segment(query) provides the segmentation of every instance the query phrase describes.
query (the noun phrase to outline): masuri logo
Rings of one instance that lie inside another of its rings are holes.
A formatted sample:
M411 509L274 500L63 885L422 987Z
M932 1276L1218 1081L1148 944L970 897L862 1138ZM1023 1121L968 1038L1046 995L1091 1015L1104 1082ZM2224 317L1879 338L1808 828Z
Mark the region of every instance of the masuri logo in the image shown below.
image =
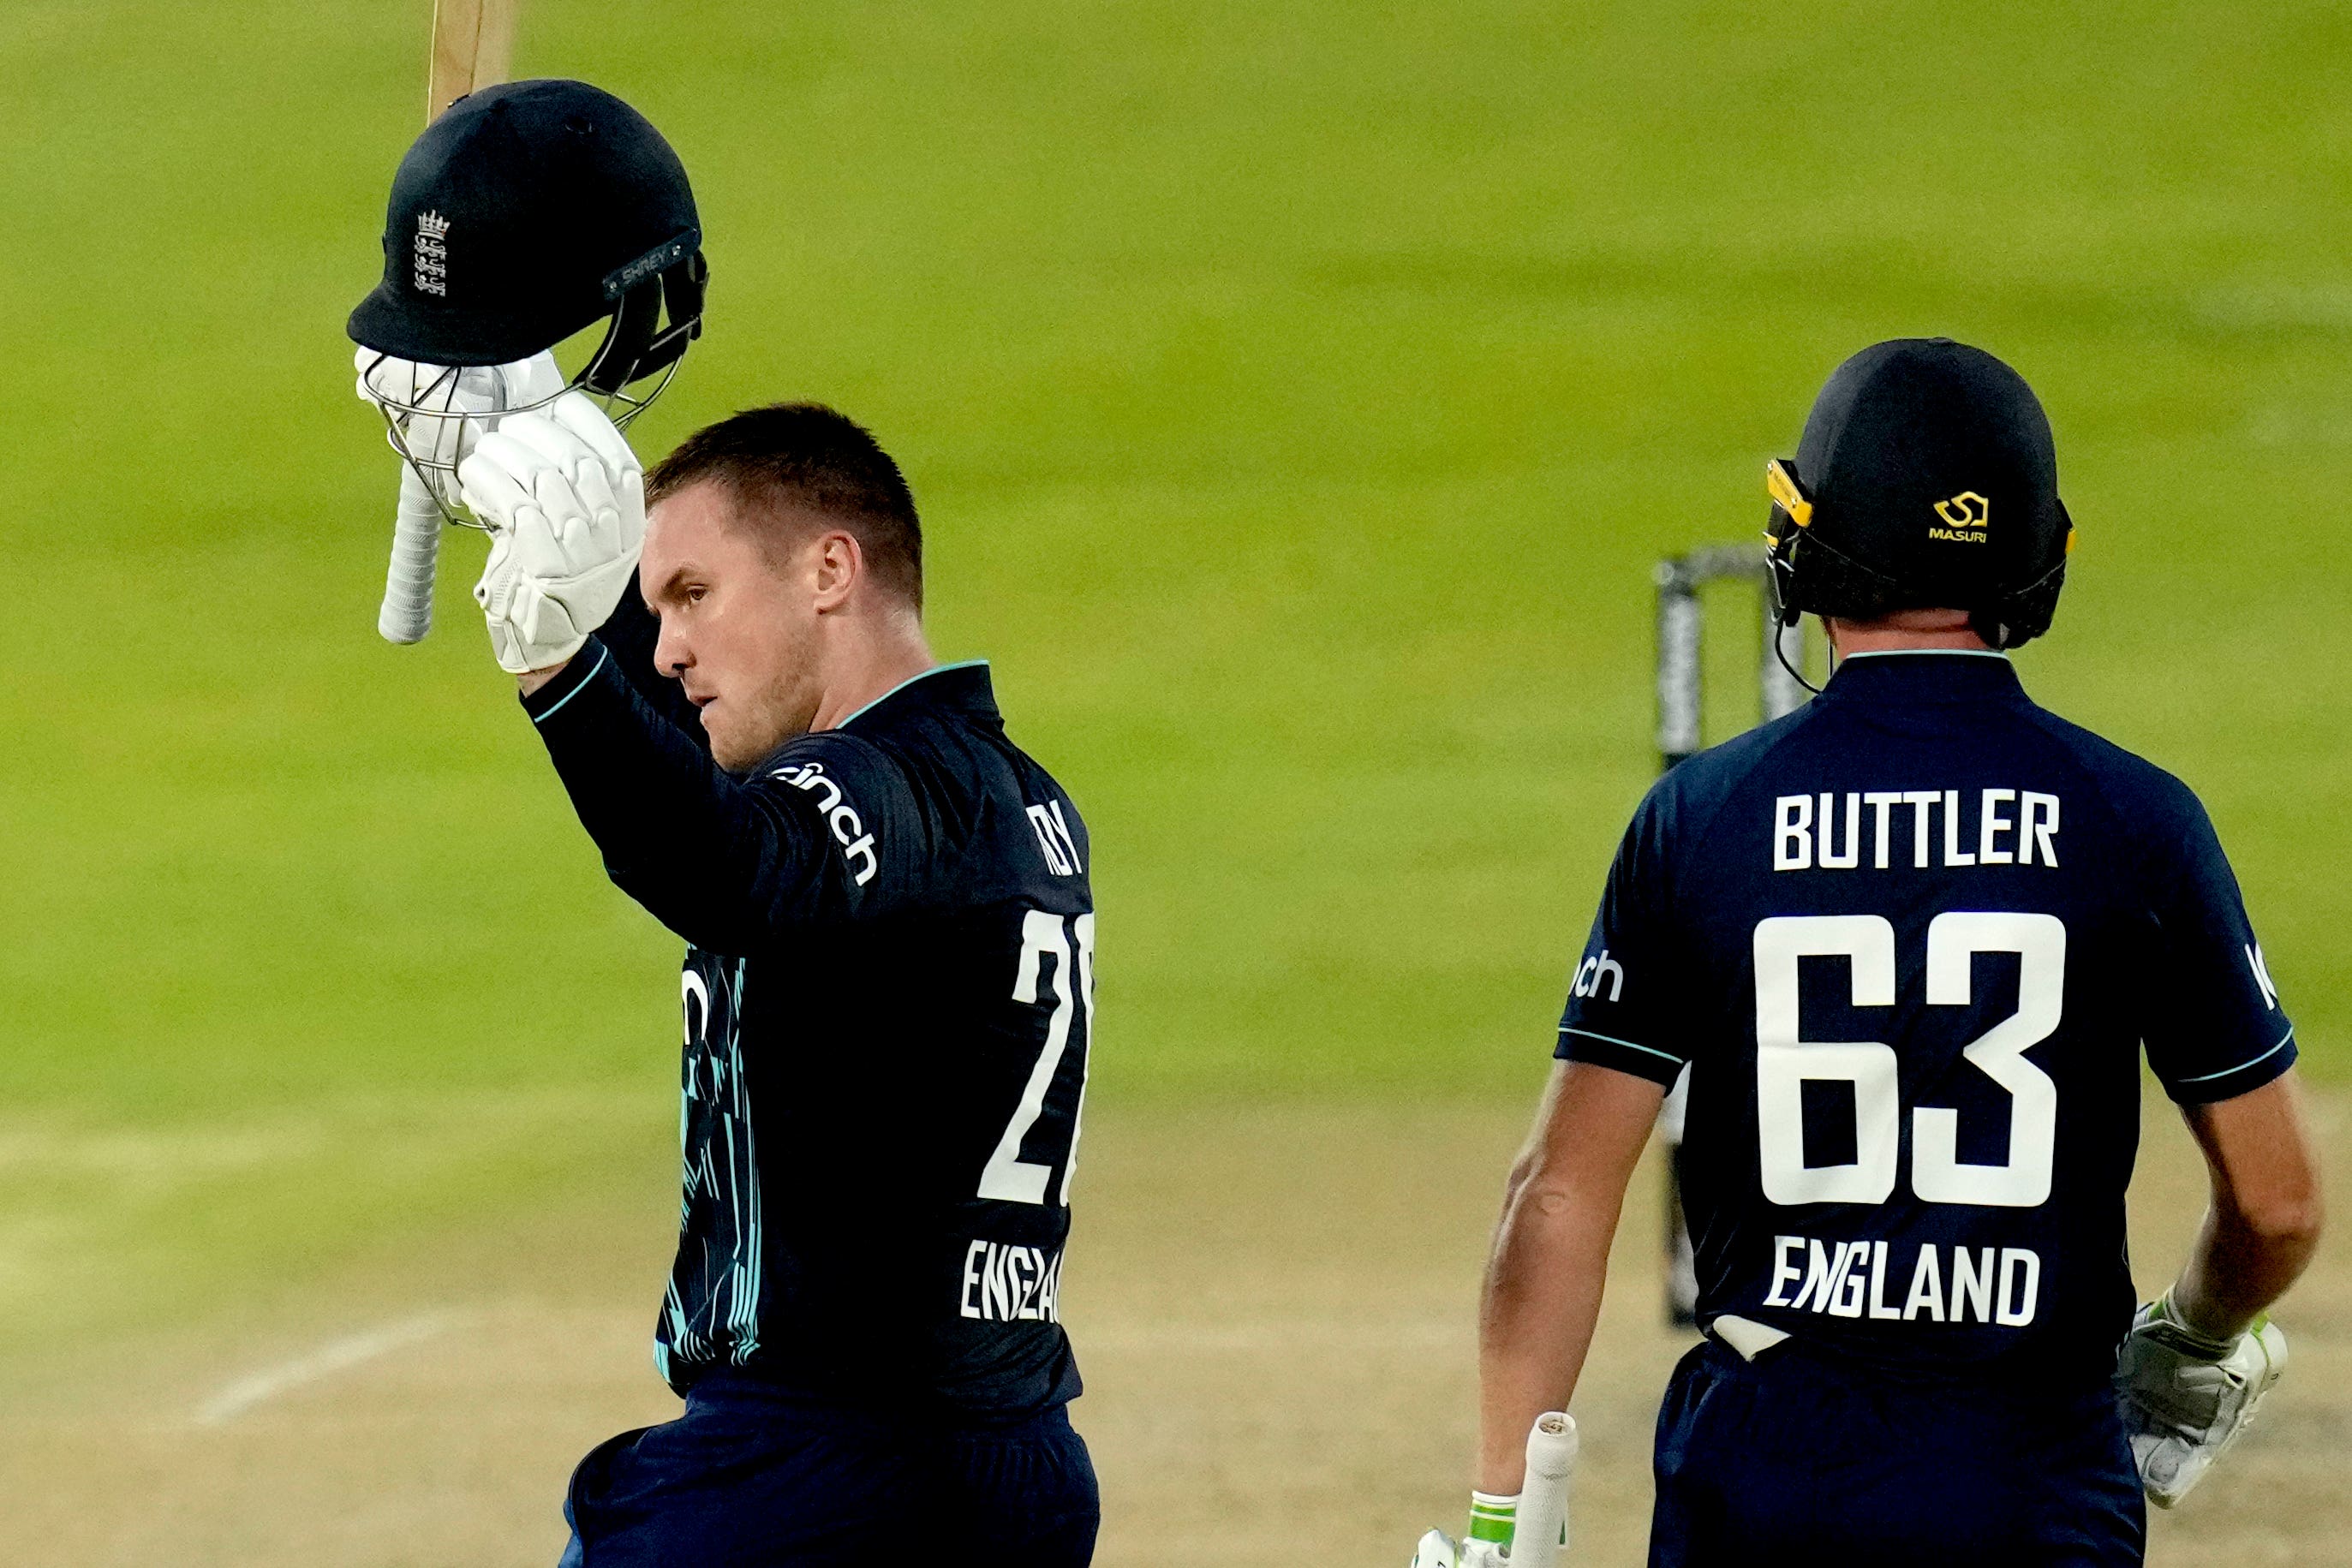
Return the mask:
M1985 538L1989 519L1989 501L1983 495L1971 490L1935 503L1935 511L1947 526L1942 528L1931 527L1928 530L1930 538L1979 542Z

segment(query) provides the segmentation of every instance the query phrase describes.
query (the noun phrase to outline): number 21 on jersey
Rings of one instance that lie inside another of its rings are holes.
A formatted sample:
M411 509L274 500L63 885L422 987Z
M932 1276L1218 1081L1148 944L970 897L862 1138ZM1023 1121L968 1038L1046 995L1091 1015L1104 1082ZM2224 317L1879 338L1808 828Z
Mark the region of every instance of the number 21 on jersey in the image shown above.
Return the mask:
M1800 1023L1800 960L1809 956L1843 956L1851 962L1851 1004L1856 1008L1893 1007L1896 1000L1896 937L1891 921L1873 915L1768 917L1753 932L1757 1015L1756 1075L1762 1189L1769 1201L1784 1206L1830 1202L1878 1204L1891 1196L1896 1181L1901 1124L1897 1051L1882 1041L1805 1041ZM1922 1202L2010 1207L2036 1207L2050 1197L2058 1100L2054 1081L2023 1054L2056 1031L2063 1013L2067 932L2056 915L2032 913L1946 912L1931 921L1927 938L1926 1001L1932 1007L1970 1005L1973 959L1979 953L2014 953L2020 958L2017 1010L1964 1048L1961 1058L2008 1092L2010 1105L2008 1155L1999 1166L1958 1159L1958 1111L1949 1107L1918 1106L1912 1111L1912 1190ZM1808 1166L1805 1159L1803 1084L1807 1080L1848 1082L1854 1100L1854 1160L1844 1165Z
M1032 909L1024 914L1022 944L1012 995L1016 1002L1052 1007L1045 1039L1013 1113L982 1174L976 1196L983 1199L1044 1205L1054 1163L1063 1165L1063 1176L1055 1201L1066 1207L1075 1163L1085 1084L1081 1074L1078 1103L1070 1107L1069 1143L1060 1160L1027 1161L1021 1158L1025 1139L1041 1116L1069 1040L1075 1013L1084 1009L1086 1049L1090 1049L1094 1006L1094 914L1067 917ZM1048 976L1044 961L1049 955L1055 962Z

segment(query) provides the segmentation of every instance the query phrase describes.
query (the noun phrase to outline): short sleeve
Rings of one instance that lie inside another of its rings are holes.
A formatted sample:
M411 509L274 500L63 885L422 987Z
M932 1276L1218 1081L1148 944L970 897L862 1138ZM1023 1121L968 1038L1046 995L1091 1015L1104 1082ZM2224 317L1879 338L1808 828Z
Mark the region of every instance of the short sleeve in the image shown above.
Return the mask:
M2142 846L2151 875L2149 898L2155 951L2147 968L2148 1005L2140 1028L2150 1065L2172 1100L2189 1105L2236 1098L2286 1072L2296 1058L2293 1024L2282 1008L2234 876L2202 805L2176 782L2174 798L2146 821L2153 837Z
M1672 992L1674 939L1670 919L1671 888L1666 845L1669 812L1661 789L1654 789L1634 816L1612 862L1588 943L1572 975L1554 1055L1562 1060L1587 1062L1671 1085L1687 1060L1686 1030L1682 1027Z

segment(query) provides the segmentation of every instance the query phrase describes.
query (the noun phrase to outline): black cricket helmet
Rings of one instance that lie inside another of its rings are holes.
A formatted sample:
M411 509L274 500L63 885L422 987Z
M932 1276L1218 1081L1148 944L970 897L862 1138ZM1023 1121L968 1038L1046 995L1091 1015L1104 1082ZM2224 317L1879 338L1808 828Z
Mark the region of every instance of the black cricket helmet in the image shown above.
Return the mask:
M642 115L614 96L578 80L540 79L497 85L465 96L436 119L410 148L394 176L383 236L384 277L349 317L348 333L360 346L362 391L385 412L394 445L447 497L463 423L546 405L567 390L581 389L601 397L617 423L625 423L656 397L700 327L708 271L691 184L675 151ZM601 343L576 376L524 364L601 320L607 323ZM651 390L632 393L632 384L660 374ZM412 377L408 363L431 368Z
M1781 621L1792 624L1803 612L1867 621L1906 609L1950 608L1969 611L1973 629L1993 648L2014 648L2048 630L2074 539L2072 522L2058 495L2053 440L2044 411L2023 378L1996 356L1948 339L1892 340L1862 350L1837 367L1812 405L1795 459L1767 466L1772 510L1766 538L1769 578Z

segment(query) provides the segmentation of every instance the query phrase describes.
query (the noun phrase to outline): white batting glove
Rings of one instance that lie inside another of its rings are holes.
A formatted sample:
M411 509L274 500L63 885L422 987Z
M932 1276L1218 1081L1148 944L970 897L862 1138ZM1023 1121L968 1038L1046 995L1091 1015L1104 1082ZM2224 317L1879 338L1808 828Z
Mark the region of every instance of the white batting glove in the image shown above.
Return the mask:
M1470 1528L1460 1542L1433 1528L1420 1540L1411 1568L1505 1568L1508 1562L1518 1497L1502 1497L1473 1491Z
M474 417L543 402L564 391L566 381L551 350L509 364L457 369L398 359L362 346L354 355L357 396L381 409L389 404L441 410L446 418L428 412L404 415L393 411L409 451L424 466L422 471L446 503L456 504L460 498L450 470L472 453L479 437L499 428L499 419Z
M642 472L621 433L585 395L572 392L541 413L509 415L496 432L486 434L458 468L464 500L496 532L487 566L476 591L500 668L518 674L562 664L610 617L637 564L645 527Z
M2190 1330L2173 1314L2168 1295L2141 1307L2119 1352L2116 1379L2132 1451L2148 1500L2168 1509L2188 1493L2252 1420L2259 1403L2284 1373L2287 1346L2282 1332L2264 1318L2231 1341L2217 1341Z
M1410 1568L1507 1568L1507 1552L1496 1543L1469 1538L1458 1542L1439 1530L1432 1529L1419 1541Z

